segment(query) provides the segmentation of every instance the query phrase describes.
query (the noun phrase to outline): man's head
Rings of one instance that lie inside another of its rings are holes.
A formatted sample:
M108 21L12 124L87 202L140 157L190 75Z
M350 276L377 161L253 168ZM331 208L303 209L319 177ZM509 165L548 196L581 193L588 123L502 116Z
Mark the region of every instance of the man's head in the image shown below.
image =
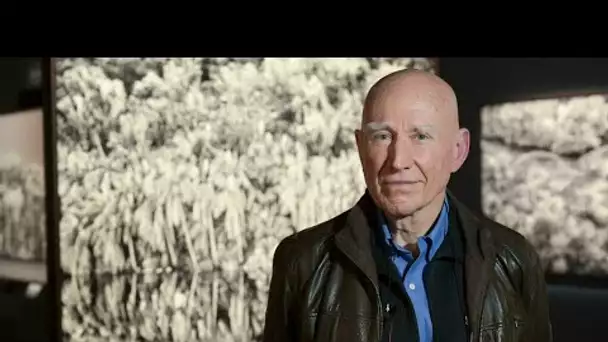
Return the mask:
M363 112L361 129L356 131L356 139L367 187L378 206L388 215L396 219L408 216L436 201L445 190L452 173L457 171L464 162L468 154L470 141L469 132L459 127L457 99L451 87L444 81L431 73L415 70L401 70L388 75L373 85L366 97Z

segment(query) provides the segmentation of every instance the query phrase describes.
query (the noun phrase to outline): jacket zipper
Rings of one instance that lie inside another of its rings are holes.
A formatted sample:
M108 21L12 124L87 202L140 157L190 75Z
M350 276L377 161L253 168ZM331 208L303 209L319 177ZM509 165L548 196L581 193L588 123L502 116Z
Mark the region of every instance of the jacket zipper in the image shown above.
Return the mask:
M379 290L372 280L364 271L360 273L364 273L367 279L372 286L374 290L376 297L376 306L378 319L377 330L377 342L381 342L382 336L382 330L384 323L382 312L381 299L380 295Z
M362 271L362 269L346 251L342 251L343 254L348 257L348 258L365 277L371 285L374 290L376 297L376 308L378 320L377 321L377 342L381 342L384 322L382 311L382 302L379 289L374 283L370 276L366 273Z
M384 316L386 321L389 326L388 331L388 342L392 342L392 336L394 328L394 307L389 303L387 303L385 308L384 311L387 315L388 316Z
M388 321L389 327L388 338L389 342L392 342L393 324L394 325L390 304L387 304L387 306L385 310L390 316L389 317L389 323Z
M384 320L382 312L382 303L379 290L369 275L368 276L365 272L361 272L365 277L374 290L376 297L376 308L378 320L377 321L377 342L381 342L382 338L382 329L384 324ZM359 266L348 253L343 252L360 271L361 269Z
M478 318L477 319L477 328L475 332L471 332L469 335L470 337L470 341L473 342L475 336L473 335L478 335L480 331L481 324L482 318L483 305L485 296L487 291L488 284L486 284L483 289L481 296L481 300L480 302L482 307L478 312L480 313ZM467 321L468 323L468 318Z

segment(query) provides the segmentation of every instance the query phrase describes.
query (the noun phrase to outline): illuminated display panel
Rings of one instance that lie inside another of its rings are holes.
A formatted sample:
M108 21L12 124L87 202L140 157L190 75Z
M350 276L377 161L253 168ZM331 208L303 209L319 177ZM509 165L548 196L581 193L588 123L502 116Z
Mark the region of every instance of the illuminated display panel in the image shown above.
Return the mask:
M429 59L100 59L57 60L56 73L58 189L61 202L60 241L61 267L67 276L62 289L62 328L67 341L87 341L105 338L115 341L255 341L262 331L274 249L282 237L326 220L349 208L363 194L364 185L354 141L354 129L359 125L363 96L372 83L388 73L405 67L432 69Z
M536 247L549 273L604 276L608 273L608 107L604 95L594 95L499 104L483 107L481 115L482 134L481 141L482 163L482 204L484 213L489 217L514 229L526 236Z
M0 114L0 279L4 279L28 282L44 283L46 279L46 237L44 163L42 121L42 112L40 108Z

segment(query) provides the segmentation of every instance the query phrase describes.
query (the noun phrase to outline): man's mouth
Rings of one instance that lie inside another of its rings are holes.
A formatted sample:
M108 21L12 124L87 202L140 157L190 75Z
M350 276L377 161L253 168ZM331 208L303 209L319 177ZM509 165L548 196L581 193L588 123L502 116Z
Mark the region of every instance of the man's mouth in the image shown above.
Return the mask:
M418 183L418 181L404 180L399 180L395 181L384 181L383 184L386 185L412 185Z

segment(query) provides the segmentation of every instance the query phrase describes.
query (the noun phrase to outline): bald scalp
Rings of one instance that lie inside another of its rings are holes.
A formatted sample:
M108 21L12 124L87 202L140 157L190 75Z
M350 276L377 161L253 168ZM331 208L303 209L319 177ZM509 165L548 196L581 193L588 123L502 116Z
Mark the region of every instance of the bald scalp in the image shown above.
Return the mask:
M414 69L404 69L396 71L385 76L379 80L371 87L366 96L363 109L361 127L372 120L374 108L377 102L381 102L392 96L423 98L438 112L442 114L441 124L448 124L450 130L454 129L458 130L460 126L459 123L457 98L451 86L441 78L430 72Z

